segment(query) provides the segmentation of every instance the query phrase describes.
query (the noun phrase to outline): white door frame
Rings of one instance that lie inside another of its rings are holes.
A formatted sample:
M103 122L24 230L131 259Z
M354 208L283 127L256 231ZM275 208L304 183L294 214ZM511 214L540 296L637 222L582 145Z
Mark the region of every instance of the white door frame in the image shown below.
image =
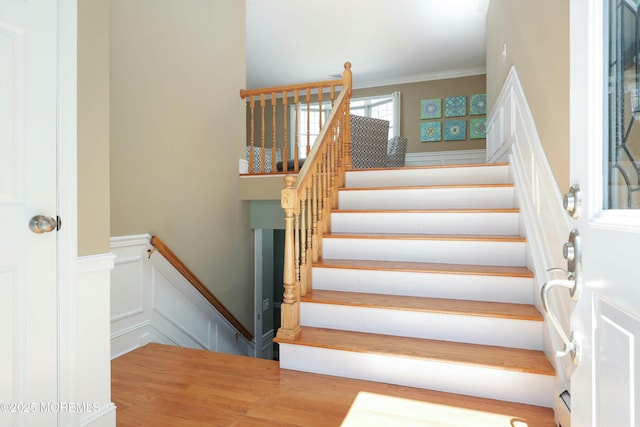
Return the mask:
M58 275L57 279L58 295L58 310L59 314L58 331L59 394L58 398L60 402L76 402L78 394L78 375L77 371L78 347L77 339L78 327L76 319L77 305L77 232L77 0L58 0L58 59L57 176L58 213L62 220L62 226L58 236ZM58 421L59 425L77 425L77 414L60 412Z

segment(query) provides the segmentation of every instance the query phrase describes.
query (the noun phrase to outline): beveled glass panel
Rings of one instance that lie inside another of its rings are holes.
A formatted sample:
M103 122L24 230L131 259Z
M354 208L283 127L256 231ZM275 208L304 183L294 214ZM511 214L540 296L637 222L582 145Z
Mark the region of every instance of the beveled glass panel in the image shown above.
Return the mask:
M640 209L640 83L638 45L638 0L611 0L609 4L608 31L608 40L605 45L608 46L608 130L604 148L607 161L603 204L605 209Z

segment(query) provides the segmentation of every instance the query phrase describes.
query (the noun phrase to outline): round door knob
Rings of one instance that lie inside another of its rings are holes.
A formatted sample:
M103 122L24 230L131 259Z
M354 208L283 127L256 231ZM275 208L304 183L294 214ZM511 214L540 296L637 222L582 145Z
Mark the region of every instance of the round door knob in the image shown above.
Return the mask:
M50 232L54 230L59 229L59 221L55 218L42 215L36 215L30 219L29 223L29 227L31 231L38 234Z

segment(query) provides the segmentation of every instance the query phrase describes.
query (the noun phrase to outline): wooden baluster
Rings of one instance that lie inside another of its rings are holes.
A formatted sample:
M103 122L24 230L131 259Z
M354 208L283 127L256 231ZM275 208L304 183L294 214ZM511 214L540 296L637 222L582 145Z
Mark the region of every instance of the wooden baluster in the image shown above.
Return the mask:
M335 101L335 85L331 85L330 89L330 93L331 107L333 109Z
M249 160L249 173L255 173L254 166L254 160L255 128L254 117L255 103L255 99L252 94L250 97L250 137Z
M319 115L319 127L320 131L322 129L323 121L322 117L323 115L322 98L323 100L323 88L321 87L319 88L318 89L318 95Z
M281 205L285 213L285 239L283 276L284 288L283 302L281 306L281 326L277 333L277 337L283 339L294 340L299 338L301 334L299 303L299 290L296 286L295 265L294 220L294 216L299 208L296 191L294 188L296 178L288 174L285 178L285 187L281 192Z
M332 129L333 157L332 185L333 198L332 203L333 208L338 208L338 191L340 183L339 177L340 169L340 152L339 127L338 129L339 120L336 120ZM338 118L336 115L336 119Z
M266 105L265 99L265 95L261 94L260 100L261 108L261 139L260 162L260 173L264 175L265 169L265 103Z
M310 88L306 88L306 94L307 116L307 131L306 152L306 156L308 157L311 147L310 132L311 134L310 123L310 112L311 114L310 105L310 94L311 96Z
M299 95L298 90L295 90L294 96L295 110L295 133L294 156L294 172L298 172L299 168L299 106Z
M283 104L283 141L282 154L283 168L283 172L287 173L288 160L288 155L287 132L287 103L288 101L287 96L287 92L283 90L282 94Z
M323 222L323 227L322 229L324 235L329 231L330 217L330 208L328 198L329 194L328 190L329 176L329 146L325 145L325 148L322 153L323 163L322 188L323 192L322 193Z
M319 244L318 239L318 187L317 183L318 179L317 172L317 167L313 170L312 181L312 201L311 205L313 210L312 223L312 261L313 263L317 262L319 258L318 247Z
M307 235L306 226L307 194L306 190L300 193L301 216L300 237L301 241L300 246L300 257L301 255L300 263L301 267L300 274L300 284L301 282L300 291L302 296L306 295L308 291L307 284L308 284L307 275Z
M307 184L306 191L307 207L306 230L306 240L307 244L306 248L307 276L307 291L310 292L312 291L312 282L311 278L312 270L312 227L312 206L311 208L312 197L311 186Z
M301 280L301 276L300 245L301 238L300 221L300 207L301 201L296 201L297 208L294 214L294 245L295 273L296 287L302 296Z
M276 109L277 105L276 92L272 92L271 96L272 116L272 133L271 156L271 172L274 173L277 171L276 166L276 160L277 162L276 155L277 150L276 133Z
M345 141L345 145L343 154L345 159L344 166L346 170L351 170L353 167L352 163L351 148L350 121L350 109L349 105L352 94L352 80L351 63L347 61L344 65L345 69L343 73L343 90L347 90L347 101L345 106L346 112L345 129L345 133L344 137Z

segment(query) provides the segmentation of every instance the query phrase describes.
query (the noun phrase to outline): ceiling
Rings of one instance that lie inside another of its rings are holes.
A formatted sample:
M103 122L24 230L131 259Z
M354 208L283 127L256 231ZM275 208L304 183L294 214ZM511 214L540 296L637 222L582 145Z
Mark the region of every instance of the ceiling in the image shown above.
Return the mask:
M331 79L343 71L343 64L347 61L352 62L353 82L354 88L386 85L481 74L485 72L485 43L486 11L490 0L246 0L247 88L251 89Z

